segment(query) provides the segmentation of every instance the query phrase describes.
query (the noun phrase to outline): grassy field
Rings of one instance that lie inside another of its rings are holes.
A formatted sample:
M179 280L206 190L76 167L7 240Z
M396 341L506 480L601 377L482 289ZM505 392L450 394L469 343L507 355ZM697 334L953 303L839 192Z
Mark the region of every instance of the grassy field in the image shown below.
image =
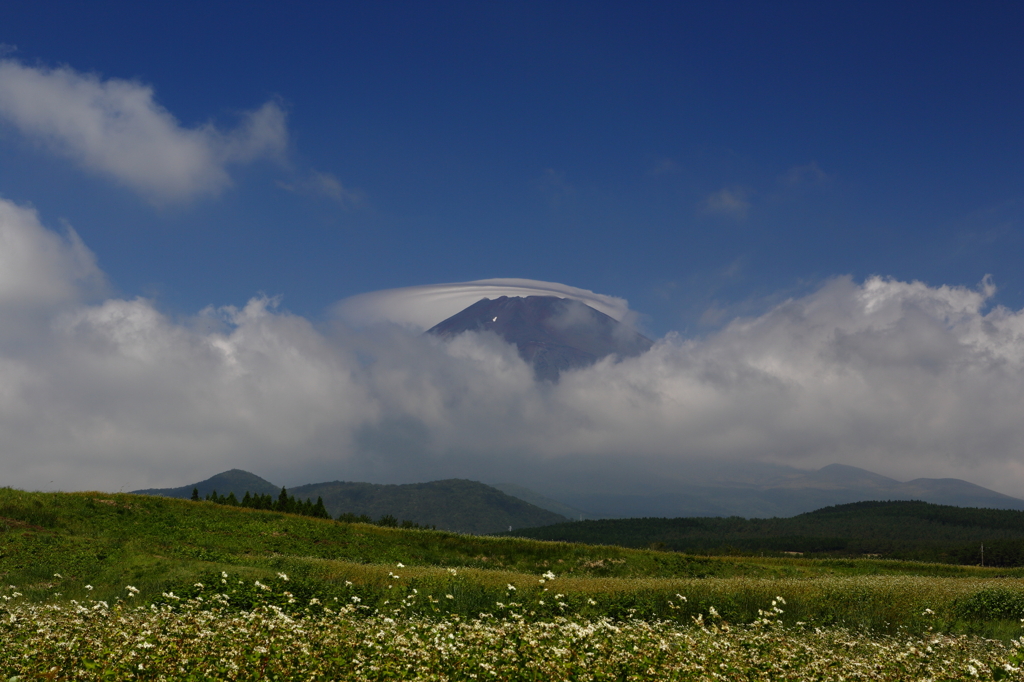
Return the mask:
M34 678L55 668L59 678L146 677L256 679L300 673L313 679L565 679L650 679L649 668L667 679L713 679L711 672L732 670L723 679L839 679L841 670L863 670L862 679L964 679L970 668L991 679L1017 678L1024 600L1023 571L895 561L691 556L668 552L387 528L163 498L96 493L44 494L0 488L0 672Z

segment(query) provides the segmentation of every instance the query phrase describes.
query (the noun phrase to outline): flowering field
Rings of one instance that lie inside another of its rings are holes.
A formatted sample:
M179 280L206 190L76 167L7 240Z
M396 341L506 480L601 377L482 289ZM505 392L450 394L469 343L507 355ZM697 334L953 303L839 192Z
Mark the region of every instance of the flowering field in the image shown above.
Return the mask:
M550 589L522 599L513 585L507 585L507 601L494 603L492 611L466 618L450 611L453 594L434 596L404 589L375 608L366 605L356 585L347 585L349 597L325 600L301 595L284 573L269 581L241 581L222 573L220 578L192 585L191 596L165 592L157 603L134 605L137 590L131 585L114 605L98 600L23 604L17 591L8 588L0 615L0 668L4 679L84 679L545 680L912 680L1023 679L1024 641L931 633L883 635L836 626L816 627L806 623L783 624L787 601L780 596L766 603L752 623L729 624L714 606L684 620L586 618L568 607L566 596ZM689 600L681 593L673 599L675 609L684 609ZM545 605L566 615L538 614ZM550 572L542 580L553 586L558 582Z
M126 495L34 493L0 489L0 680L22 679L649 680L822 680L1021 679L1024 568L988 568L892 561L689 556L677 553L387 528L201 503Z
M207 609L155 610L142 607L109 607L94 605L29 607L12 610L3 623L0 667L7 679L157 679L546 680L898 680L1020 679L1021 642L1004 643L966 636L876 637L843 629L791 629L767 621L741 627L703 623L687 627L668 622L556 619L534 622L511 618L396 619L382 616L355 617L350 606L299 620L269 607L247 612L222 612Z

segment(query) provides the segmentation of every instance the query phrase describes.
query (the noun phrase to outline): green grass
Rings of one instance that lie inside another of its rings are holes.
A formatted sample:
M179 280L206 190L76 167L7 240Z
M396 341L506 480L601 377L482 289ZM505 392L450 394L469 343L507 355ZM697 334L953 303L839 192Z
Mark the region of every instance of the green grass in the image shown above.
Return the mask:
M0 488L0 585L11 585L30 603L95 600L169 603L163 592L197 597L195 582L219 582L221 573L228 573L235 606L242 609L257 580L309 598L350 600L355 595L367 610L382 613L411 594L422 595L413 615L474 616L499 610L498 604L519 603L527 618L552 618L571 613L583 618L670 620L682 623L712 616L712 608L730 623L750 623L778 595L788 602L782 621L893 632L938 630L984 634L1002 639L1019 636L1024 607L1023 570L862 559L829 559L691 556L679 553L499 537L481 537L434 531L384 528L167 498L105 493L33 493ZM128 584L141 591L137 597L127 596ZM276 577L279 572L290 576L287 587ZM557 578L541 582L541 574L551 571Z

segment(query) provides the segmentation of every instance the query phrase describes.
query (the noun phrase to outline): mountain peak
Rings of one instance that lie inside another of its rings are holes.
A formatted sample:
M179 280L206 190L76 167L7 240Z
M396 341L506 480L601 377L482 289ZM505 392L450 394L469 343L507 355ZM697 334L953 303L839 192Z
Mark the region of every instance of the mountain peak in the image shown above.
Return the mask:
M533 366L537 378L556 381L562 371L586 367L609 355L628 357L639 355L650 349L653 342L615 319L577 300L552 296L502 297L494 299L484 298L431 328L426 332L447 339L465 332L492 332L517 347L520 357Z

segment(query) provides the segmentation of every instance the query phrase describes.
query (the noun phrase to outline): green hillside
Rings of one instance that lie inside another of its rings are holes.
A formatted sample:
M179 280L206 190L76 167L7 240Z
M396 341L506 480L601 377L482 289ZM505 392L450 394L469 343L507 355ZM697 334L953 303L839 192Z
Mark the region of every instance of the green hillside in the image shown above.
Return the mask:
M861 502L830 507L788 518L757 519L700 517L667 519L663 518L619 519L585 521L517 531L516 535L538 539L616 545L627 547L653 547L696 554L794 554L852 557L871 555L894 559L941 562L972 565L982 563L982 545L985 566L1024 566L1024 512L1013 510L964 508L909 501L895 502Z
M95 586L100 596L106 588L117 591L127 584L158 590L180 578L210 570L286 570L299 575L329 573L342 564L351 565L463 567L535 576L556 566L560 573L577 576L630 577L737 575L771 575L778 571L754 563L691 557L678 554L458 534L439 531L396 529L162 497L103 493L33 493L0 488L0 574L2 581L44 591L52 589L54 573Z

